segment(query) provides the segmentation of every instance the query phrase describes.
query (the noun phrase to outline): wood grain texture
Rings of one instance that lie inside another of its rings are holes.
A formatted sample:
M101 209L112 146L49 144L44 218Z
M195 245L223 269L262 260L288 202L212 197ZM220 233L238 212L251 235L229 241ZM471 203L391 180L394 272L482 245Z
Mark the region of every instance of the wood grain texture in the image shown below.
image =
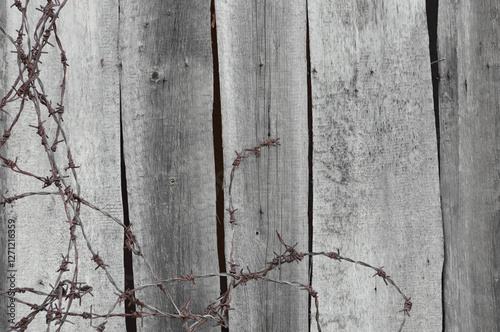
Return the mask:
M69 141L76 164L80 166L78 173L82 197L123 221L123 209L121 197L120 152L120 104L119 81L118 32L119 25L118 0L106 0L104 1L70 1L63 10L60 28L70 65L68 69L66 98L69 108L65 120ZM85 207L82 212L86 228L86 233L94 249L108 265L113 278L120 288L124 290L123 244L123 229L109 218ZM95 270L96 265L80 234L80 248L82 264L80 278L94 287L94 297L90 299L82 309L89 312L92 303L92 311L107 313L117 300L117 291L108 280L101 269ZM125 323L123 318L112 318L106 325L106 331L125 331ZM80 319L78 329L71 325L66 326L68 331L89 331L89 321ZM125 312L123 306L118 306L113 313L119 314ZM92 325L97 326L103 320L96 320ZM63 148L60 153L65 153Z
M193 1L174 1L148 2L120 1L120 30L122 65L122 112L124 147L131 224L145 255L150 262L157 277L165 279L188 274L192 270L195 275L218 272L216 229L216 199L212 121L213 95L213 68L211 42L211 23L210 2ZM196 286L189 282L166 285L178 308L191 298L189 309L199 313L219 295L219 280L215 278L196 281ZM167 298L156 286L138 294L138 298L164 312L173 313L177 312ZM180 331L183 325L178 319L151 318L137 323L140 331ZM154 281L143 260L134 256L134 268L135 286L148 284ZM221 330L209 321L201 331Z
M241 152L245 148L252 148L266 139L279 137L282 145L263 149L259 159L251 153L236 171L232 193L234 207L239 210L234 214L238 221L234 231L234 257L239 269L261 270L272 260L275 252L281 254L284 250L276 235L277 229L288 244L292 245L298 242L297 251L308 251L308 221L307 217L308 183L307 149L308 145L307 116L306 8L304 1L215 1L219 56L225 174L225 200L228 208L228 188L232 161L236 158L235 151ZM308 301L306 292L296 287L279 285L258 281L234 289L231 304L235 311L230 312L230 331L308 331ZM291 264L269 274L271 278L308 283L308 262L306 258L301 264ZM228 213L226 213L226 258L229 262L232 233Z
M313 251L330 251L340 248L340 254L384 269L414 303L410 319L406 319L405 331L441 331L441 275L443 260L436 135L434 123L429 53L424 1L328 1L314 0L308 2L312 77L313 129ZM312 285L319 293L321 325L324 331L397 331L402 323L404 298L393 288L386 286L380 277L371 278L376 271L344 262L337 262L323 257L314 259ZM311 329L316 332L316 325L313 319Z
M58 32L66 52L69 64L66 84L64 126L76 165L81 166L77 170L82 198L122 219L119 167L120 163L118 45L118 5L116 0L94 2L79 2L71 1L62 9L58 27ZM60 196L37 196L22 199L1 209L4 217L16 221L16 241L17 287L30 287L47 292L51 292L61 261L61 255L66 253L70 236ZM111 220L83 206L81 216L86 233L93 248L101 256L119 287L123 288L123 230ZM26 107L9 140L2 150L11 159L19 158L19 167L47 177L50 166L35 129L28 126L38 123L32 107ZM91 311L106 314L117 300L116 290L107 279L102 269L95 270L96 266L80 231L77 227L79 281L85 282L93 287L92 295L83 298L80 306L78 301L73 302L72 311L78 312ZM47 47L48 54L42 56L41 76L46 92L54 107L59 102L62 73L59 50ZM4 193L9 196L31 191L41 191L42 184L30 178L3 171L2 176L5 184ZM13 36L19 25L20 15L14 7L7 11L6 27ZM79 318L70 318L74 324L66 323L62 331L88 331L90 321ZM8 88L18 71L14 53L7 53L8 70L5 84ZM35 1L29 5L31 35L40 13L34 9L47 2ZM121 331L125 330L123 318L111 319L106 325L106 331ZM61 170L67 165L65 143L59 143L56 155ZM29 326L28 331L46 331L45 314L41 313L35 322ZM54 122L43 109L49 138L54 139ZM16 310L17 321L31 311L29 307L18 304ZM10 124L17 110L10 104L7 109L11 115L3 117L3 123ZM75 265L75 258L70 256L70 271L62 275L69 280ZM42 297L24 295L20 296L41 304ZM121 313L123 309L118 306L114 313ZM96 326L103 320L96 320L92 323ZM55 191L52 185L46 191ZM12 50L13 46L9 45L7 49ZM71 177L66 180L72 183Z
M440 77L439 97L441 138L440 150L441 160L441 178L443 213L445 236L444 302L444 331L496 331L500 330L500 224L500 165L499 161L500 103L500 64L499 43L500 3L493 1L480 2L470 1L446 1L439 2L438 43L439 58L445 58L439 65Z

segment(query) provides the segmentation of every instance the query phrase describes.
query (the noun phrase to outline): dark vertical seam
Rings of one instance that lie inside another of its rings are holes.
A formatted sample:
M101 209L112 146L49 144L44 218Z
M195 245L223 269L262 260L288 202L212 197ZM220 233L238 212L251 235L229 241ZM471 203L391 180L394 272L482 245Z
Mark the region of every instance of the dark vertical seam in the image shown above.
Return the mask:
M438 13L438 8L439 0L426 0L426 7L427 23L429 38L429 48L430 56L433 93L434 111L436 132L438 159L438 166L440 171L440 132L439 109L439 82L440 78L439 73L439 63L437 45L437 35Z
M222 121L221 106L220 83L217 37L217 29L215 5L215 0L211 0L211 18L212 20L211 33L213 68L213 84L214 88L212 121L213 129L214 158L215 168L216 200L216 222L217 244L219 271L221 273L226 273L225 242L224 211L224 193L223 189L224 177L223 143L222 138ZM227 292L227 277L223 276L219 277L220 289L220 293L223 294ZM230 331L228 327L221 326L221 331L226 332Z
M308 1L306 1L306 51L307 73L307 105L308 139L308 178L309 182L308 189L308 251L312 253L313 247L313 152L312 109L312 94L311 69L310 46L310 36L308 10ZM309 286L312 286L313 268L313 260L312 256L309 256ZM308 328L311 332L311 310L312 300L309 295L308 302Z
M439 182L441 182L441 166L440 143L440 121L439 98L439 82L440 78L439 71L439 64L437 40L438 36L437 32L438 22L438 18L439 0L426 0L426 9L427 23L429 38L429 48L431 68L431 76L433 91L434 113L435 119L436 135L438 166ZM442 274L442 291L442 331L445 331L445 287L445 280L446 252L443 247L444 253L444 258ZM441 212L442 210L442 200L440 194L440 198Z
M122 69L121 56L119 55L120 62L119 65L119 103L120 125L120 166L121 186L122 204L124 223L125 227L130 227L129 209L127 185L126 170L124 151L123 122L122 93ZM124 247L123 251L124 273L124 284L125 290L129 290L134 289L133 258L131 250L127 249L125 242L127 239L125 231L124 233ZM125 326L127 332L137 332L136 319L130 316L125 316ZM125 314L133 314L136 310L136 305L127 298L125 300ZM120 5L120 1L118 1L118 31L120 31L120 13L121 9ZM118 40L118 53L120 49Z
M125 227L130 227L129 210L127 185L126 174L126 170L124 154L122 112L121 78L120 80L120 87L119 91L120 99L120 161L121 183L121 188L122 200L124 223ZM125 246L125 242L127 238L124 233L124 272L125 276L124 281L126 291L134 288L133 259L132 255L132 251ZM126 316L126 332L137 332L136 319L129 316ZM127 297L125 300L125 314L131 314L135 312L136 308L135 304L130 301Z

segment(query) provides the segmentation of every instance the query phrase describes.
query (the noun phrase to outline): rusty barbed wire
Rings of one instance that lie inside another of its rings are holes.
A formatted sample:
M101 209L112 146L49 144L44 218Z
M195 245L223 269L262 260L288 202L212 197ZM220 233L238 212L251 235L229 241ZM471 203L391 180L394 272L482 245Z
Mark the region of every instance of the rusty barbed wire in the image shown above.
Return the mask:
M66 321L67 317L76 314L71 311L73 300L82 298L85 294L91 294L92 287L78 282L78 272L79 256L76 231L77 227L80 229L93 259L105 272L108 278L118 291L122 292L110 274L104 261L93 249L85 234L83 222L79 216L80 208L82 201L79 197L79 185L75 170L78 166L74 163L62 123L63 119L67 61L66 54L57 31L57 22L61 10L68 1L47 1L46 5L36 8L41 14L32 32L28 24L29 1L15 1L11 6L20 12L21 17L16 39L12 38L1 26L0 30L12 43L17 58L18 74L10 88L0 102L0 111L11 116L10 105L19 104L11 122L3 132L0 142L0 149L8 142L16 130L22 133L27 130L18 127L18 121L29 102L33 106L36 116L36 124L30 124L40 138L40 143L48 158L50 169L50 175L39 175L23 169L17 158L9 158L0 150L0 156L3 166L20 175L34 178L42 183L42 189L55 187L57 192L31 192L18 194L10 197L3 196L0 205L12 204L17 200L31 196L46 195L60 195L69 226L69 244L67 253L61 254L62 260L57 270L57 276L51 293L36 292L26 288L17 288L14 293L23 293L27 291L46 297L40 304L26 302L16 297L15 301L30 306L33 310L29 315L20 319L11 329L23 332L40 312L46 311L47 330L53 324L58 325L56 331L60 330ZM55 109L44 90L40 77L41 69L41 57L48 52L43 50L47 45L59 49L63 75L59 100ZM61 169L54 158L58 145L63 143L66 145L68 164L65 170L71 169L76 187L75 192L65 180L69 177L60 173ZM47 111L47 118L53 119L53 123L49 123L42 112L44 107ZM68 279L63 278L63 273L72 273L72 277ZM56 133L49 135L49 130ZM51 43L52 37L56 42ZM104 325L100 324L102 330Z
M412 308L412 303L384 270L340 255L340 250L329 252L300 252L296 250L298 243L289 246L276 230L278 241L286 248L283 254L275 254L264 269L257 271L247 267L238 271L238 265L234 260L234 234L237 224L236 209L233 205L231 193L235 172L250 155L261 156L261 148L280 146L279 138L265 140L254 147L237 152L230 172L228 213L232 232L229 265L229 273L218 273L195 275L192 270L186 274L168 279L162 279L157 276L145 255L130 225L126 226L123 221L93 204L81 196L76 166L62 122L65 111L64 101L68 60L57 30L57 22L61 11L69 0L47 0L47 4L36 9L40 16L32 32L28 26L29 1L14 0L10 8L17 9L22 17L15 39L0 26L0 30L13 44L19 73L12 85L0 101L0 111L11 116L13 111L6 108L18 104L12 120L6 127L0 139L0 159L3 167L15 173L40 181L43 190L50 188L56 191L35 191L17 194L9 197L2 196L1 205L13 204L17 200L45 195L55 195L60 197L69 231L67 252L60 254L62 259L54 269L56 276L49 293L26 287L18 287L0 293L16 302L31 308L30 313L18 320L10 329L14 331L25 331L39 314L44 314L47 331L53 327L59 332L64 324L75 318L90 320L90 326L97 331L103 332L110 318L129 317L142 320L151 317L160 317L177 319L183 323L185 331L192 332L209 322L228 327L228 312L235 309L231 307L232 291L237 287L259 280L292 286L308 292L309 296L315 300L317 329L321 331L319 320L319 293L306 282L287 281L272 279L268 274L288 263L301 263L304 258L321 255L340 262L344 261L361 265L376 270L375 276L382 278L385 284L394 286L404 299L402 328ZM85 231L85 224L80 215L81 206L95 210L114 221L124 233L124 247L143 260L155 282L139 286L133 289L122 289L115 281L104 258L94 248ZM18 158L4 155L2 150L17 129L20 133L28 131L18 127L18 122L29 102L35 108L36 122L29 125L31 131L36 130L40 146L46 154L50 170L48 175L35 174L25 169L22 163L18 164ZM84 241L91 259L95 264L95 269L103 272L114 287L116 300L107 312L95 313L90 305L90 311L79 311L72 306L75 300L81 305L82 298L93 297L94 287L78 280L79 261L83 253L79 252L77 242L81 237ZM176 282L193 282L206 278L218 278L222 276L229 277L230 281L227 290L200 312L196 313L189 309L190 298L181 306L176 305L165 285ZM40 78L42 58L47 52L43 50L47 46L58 49L60 58L62 74L59 99L54 108ZM175 312L165 312L139 299L136 293L150 287L154 287L167 297ZM66 148L66 164L62 167L55 159L61 144ZM43 299L38 304L23 300L16 295L26 293L39 296ZM114 311L123 304L137 306L135 311L127 313ZM68 183L69 176L62 173L63 169L72 175L73 184Z

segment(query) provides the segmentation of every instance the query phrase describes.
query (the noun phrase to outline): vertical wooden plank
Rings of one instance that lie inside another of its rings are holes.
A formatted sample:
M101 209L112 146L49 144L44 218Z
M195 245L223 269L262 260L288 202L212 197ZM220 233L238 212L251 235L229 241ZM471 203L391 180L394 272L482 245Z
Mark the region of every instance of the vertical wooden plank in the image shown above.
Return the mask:
M121 197L120 152L120 112L118 34L119 23L118 0L95 1L70 1L63 10L60 28L69 63L67 79L66 99L69 107L68 113L64 118L74 159L78 167L78 173L82 197L123 221L123 209ZM108 217L84 207L82 214L87 236L94 249L104 261L117 285L124 291L123 242L123 229ZM91 303L93 312L106 314L118 299L118 292L106 277L102 269L96 269L96 264L92 259L92 255L87 248L81 234L79 234L79 251L82 255L80 269L80 279L94 287L93 295L82 309L89 312ZM107 331L125 331L125 320L121 317L109 319L105 326ZM89 331L90 321L79 319L78 331ZM112 313L121 314L126 310L123 306L117 306ZM93 321L93 326L97 326L104 321L100 319ZM61 146L61 154L65 152ZM68 329L75 330L72 325Z
M232 190L232 196L237 224L234 229L234 258L240 269L255 271L265 268L274 256L274 252L281 254L285 250L276 237L276 229L288 244L298 243L297 250L308 251L308 218L307 214L308 194L307 68L306 55L306 9L304 1L215 1L220 72L221 99L226 188L226 208L229 203L228 187L232 162L236 156L234 150L240 152L245 148L252 148L266 139L279 137L282 145L276 148L264 148L260 158L251 155L237 168ZM272 284L264 281L249 282L246 286L235 288L230 305L236 310L230 312L230 331L306 331L308 327L308 294L296 287ZM307 259L300 263L282 266L281 271L271 271L270 278L300 282L308 285ZM232 232L228 214L226 214L226 260L230 258Z
M440 77L439 100L441 145L441 178L443 213L445 237L444 298L444 331L498 331L500 327L500 255L499 227L500 223L499 175L500 89L499 19L500 3L493 1L480 2L470 1L452 1L444 0L439 2L438 47L439 57L444 59L439 65Z
M211 42L211 23L210 2L193 1L172 1L150 2L120 1L120 29L122 66L122 113L125 161L126 167L130 217L132 228L157 277L165 279L188 274L192 270L195 275L218 272L216 229L216 207L212 121L213 95L213 68ZM189 309L198 314L219 295L219 280L215 278L196 281L196 286L189 282L165 285L179 308L192 298ZM177 313L170 301L156 286L137 294L138 299L166 313ZM184 324L177 319L151 318L137 323L141 331L180 330ZM139 286L153 282L153 277L142 259L134 256L134 286ZM218 330L209 321L202 330Z
M410 319L406 319L405 330L436 331L441 329L441 274L443 261L436 135L434 124L429 53L424 1L333 1L309 0L309 14L313 117L313 247L314 251L330 251L340 248L340 254L384 269L414 304ZM370 278L377 272L360 266L321 257L314 259L312 285L320 295L321 324L324 331L397 331L402 324L404 299L392 286L387 287L381 278ZM314 319L311 330L316 330Z
M61 11L58 27L58 33L65 51L68 62L63 122L68 141L59 143L55 154L61 171L67 166L65 142L70 146L77 169L81 197L118 218L122 218L122 209L120 185L119 94L118 55L118 5L116 0L108 0L97 3L69 1ZM16 221L16 287L29 287L46 292L52 291L61 263L61 254L66 254L70 238L69 229L61 198L57 196L35 196L19 200L0 208L5 218ZM118 286L123 290L123 230L110 219L82 206L81 219L90 244L103 260ZM92 296L88 294L82 299L81 306L78 300L73 302L72 313L92 312L106 315L117 299L116 290L106 277L102 269L97 269L78 226L76 232L78 247L78 281L93 287ZM18 165L23 169L46 177L50 166L35 129L28 126L38 123L33 109L27 106L1 153L13 159L19 156ZM42 56L41 72L40 77L53 107L59 102L62 77L61 57L58 50L47 46L48 54ZM42 183L4 169L2 175L5 186L3 190L5 196L9 197L26 192L41 192ZM80 317L72 317L62 328L74 331L89 331L91 322ZM21 16L15 7L7 11L6 27L9 33L15 36ZM31 40L33 46L33 34L40 12L34 9L47 2L35 1L28 6ZM7 53L8 66L6 87L10 88L13 78L19 74L14 54ZM28 332L46 330L46 317L43 311L29 327ZM121 331L125 329L124 319L120 317L110 320L106 325L106 331ZM44 108L43 113L44 124L50 139L54 139L55 123ZM6 108L10 115L2 117L6 125L10 125L19 107L9 104ZM33 309L18 303L16 307L16 320L20 319ZM68 266L70 271L64 273L62 279L71 279L76 262L75 257L71 255ZM21 298L40 304L44 297L19 294ZM67 180L76 193L76 186L70 176ZM119 314L123 312L123 307L117 307L113 313ZM93 319L93 326L99 325L103 319ZM54 184L45 191L55 191ZM51 44L56 45L55 39L50 39ZM11 43L6 50L14 49ZM68 170L61 175L71 175Z

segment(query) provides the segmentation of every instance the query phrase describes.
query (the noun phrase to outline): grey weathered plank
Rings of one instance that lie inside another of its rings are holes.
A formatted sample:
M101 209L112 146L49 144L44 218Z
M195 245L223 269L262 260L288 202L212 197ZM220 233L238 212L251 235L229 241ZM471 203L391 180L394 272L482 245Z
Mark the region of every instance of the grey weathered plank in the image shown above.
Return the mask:
M441 275L443 260L436 135L434 124L429 54L424 1L308 1L309 14L313 116L313 250L330 251L339 247L341 255L366 262L385 270L414 304L410 319L406 319L405 329L415 331L437 331L441 329ZM403 320L403 298L392 286L386 287L382 278L371 278L376 271L360 266L321 257L314 259L312 285L319 294L321 324L324 331L397 331ZM316 330L314 319L311 327Z
M123 219L123 209L121 197L120 150L120 111L118 37L119 20L117 0L108 0L96 2L69 1L62 13L60 28L69 63L67 78L67 90L65 99L69 105L65 120L70 144L76 164L80 166L78 173L82 197L119 219ZM124 286L123 245L123 229L109 218L87 208L82 208L82 216L86 226L86 232L93 247L99 254L107 265L115 281L122 290ZM80 243L81 263L80 279L85 281L94 287L93 298L89 298L82 309L88 312L92 303L92 311L105 314L116 301L118 292L110 283L101 269L95 270L96 264L84 243L81 234L78 234ZM105 331L125 331L125 321L119 317L108 320ZM77 331L89 331L89 321L80 319ZM122 314L125 308L121 306L115 309L113 313ZM92 325L97 326L103 320L95 320ZM68 330L76 331L74 326L67 326ZM65 153L61 146L61 154Z
M122 112L124 147L131 224L146 257L150 262L157 277L165 279L187 274L192 270L197 275L219 271L217 254L214 161L212 121L213 87L210 3L198 1L170 1L152 2L120 1L120 47L122 59ZM215 278L196 281L196 286L189 282L165 285L179 308L192 298L189 309L199 313L219 295L219 280ZM138 298L164 312L177 313L168 299L156 286L138 294ZM183 325L179 320L160 318L150 318L138 323L139 329L145 331L179 330ZM155 280L142 259L134 255L134 268L135 286L149 284ZM210 321L203 330L216 329Z
M308 145L307 116L306 10L304 1L215 1L220 73L224 156L226 186L225 196L227 209L229 201L228 189L231 164L236 156L234 150L240 152L245 148L252 148L266 139L279 137L282 145L276 148L264 148L260 159L250 154L236 171L232 195L237 223L234 230L234 258L240 269L255 271L263 269L276 253L284 253L283 247L275 234L277 229L288 244L292 245L298 242L297 250L308 251L308 225L307 218L308 182L307 149ZM259 281L234 289L231 304L235 311L230 312L230 331L306 331L308 324L308 304L307 293L297 287L278 285ZM307 259L300 264L291 264L269 274L271 278L308 283ZM226 212L226 261L230 259L232 232Z
M81 196L97 206L121 219L122 213L119 167L120 163L119 110L118 40L117 36L118 24L117 1L102 1L98 3L71 1L62 9L58 29L69 63L66 86L64 124L75 163L80 166L77 170L81 191ZM35 196L14 202L2 209L3 218L16 220L17 229L16 246L17 287L30 287L49 293L54 284L61 261L61 255L66 253L69 240L69 227L62 209L62 199L56 196ZM101 256L119 287L123 288L123 230L108 218L82 206L81 218L92 247ZM33 108L27 107L7 143L1 150L10 158L18 157L19 167L47 177L50 166L35 129L27 126L37 124ZM77 229L79 281L83 281L93 287L92 296L83 297L81 308L78 301L73 302L72 311L78 312L91 311L105 315L117 299L116 291L107 279L101 269L95 270L96 264L91 260L92 254L88 251L81 232ZM58 50L47 47L48 54L42 56L41 76L46 92L54 107L59 100L62 69ZM2 176L5 187L1 189L7 197L30 191L41 191L41 183L4 170ZM14 48L11 44L1 51L8 61L5 87L10 87L13 78L18 72L14 54L8 52ZM20 16L15 7L5 11L7 31L12 35L18 27ZM66 323L63 330L88 331L90 321L79 318L70 318L75 324ZM34 8L47 2L30 2L29 11L31 35L40 13ZM60 170L67 165L65 144L60 142L56 154ZM116 318L107 323L106 331L124 331L124 318ZM40 312L38 320L30 325L28 332L45 330L45 314ZM43 109L46 130L50 130L49 138L54 139L54 122ZM32 310L28 307L17 304L17 320ZM17 109L9 105L6 109L12 115L3 117L3 122L9 125ZM70 279L75 262L74 257L70 257L69 272L63 273L63 278ZM40 304L43 297L20 295ZM92 324L96 326L103 320L94 320ZM114 313L121 313L123 308L118 307ZM55 191L53 185L46 191Z
M439 65L440 76L439 101L441 142L440 146L442 199L445 236L444 301L444 331L498 331L500 327L500 263L499 256L500 248L499 231L500 219L499 178L500 86L499 19L500 3L493 1L482 2L468 1L458 2L445 0L439 2L438 43L439 58L445 58Z

